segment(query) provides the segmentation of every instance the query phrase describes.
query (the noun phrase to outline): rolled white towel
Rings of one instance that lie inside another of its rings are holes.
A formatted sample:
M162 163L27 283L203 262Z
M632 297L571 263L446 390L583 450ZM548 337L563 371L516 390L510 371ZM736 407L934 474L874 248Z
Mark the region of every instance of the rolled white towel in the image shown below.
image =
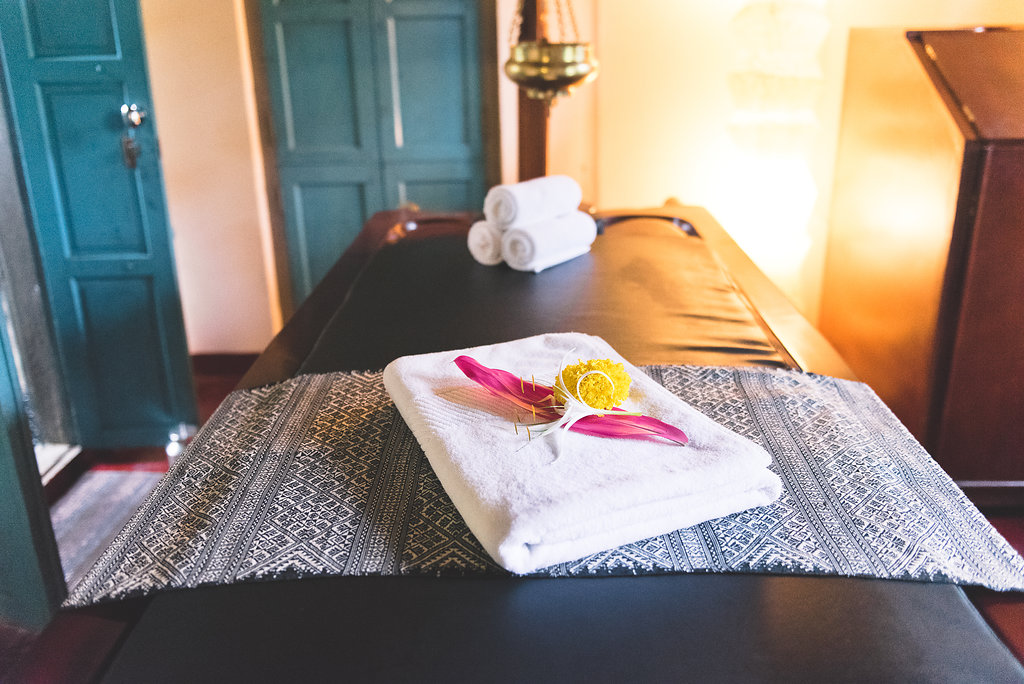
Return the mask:
M581 211L574 211L565 215L505 231L502 240L502 256L509 266L517 270L538 272L564 262L588 252L597 234L596 221L588 214Z
M502 252L502 242L503 232L495 225L486 221L477 221L471 226L467 238L468 249L475 260L484 265L495 265L501 263L503 259Z
M577 210L582 200L582 192L578 183L570 177L562 175L551 175L514 184L499 185L492 187L485 196L484 211L487 220L503 229L526 225Z

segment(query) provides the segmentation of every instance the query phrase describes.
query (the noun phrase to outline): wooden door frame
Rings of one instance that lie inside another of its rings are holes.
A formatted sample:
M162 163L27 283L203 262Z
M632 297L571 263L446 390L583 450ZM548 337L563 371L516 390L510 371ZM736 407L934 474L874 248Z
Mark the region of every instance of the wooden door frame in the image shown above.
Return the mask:
M62 376L44 282L39 264L38 249L32 227L17 146L11 134L9 104L5 77L0 69L0 192L0 215L5 217L0 229L0 283L6 294L14 337L12 344L23 353L19 355L38 439L45 442L67 444L74 443L75 428L64 380Z
M268 202L268 210L275 269L278 302L284 321L288 320L294 312L297 304L293 295L292 276L288 257L285 213L278 167L275 135L273 130L272 105L264 55L264 43L262 33L262 17L259 0L244 0L245 18L250 60L253 77L254 92L263 164L264 185Z
M0 518L4 521L0 534L0 545L4 550L4 559L0 560L0 617L30 629L42 629L57 610L67 593L63 570L35 457L14 361L14 350L6 329L6 315L0 314L0 365L0 431Z
M0 329L0 360L13 374L13 357L19 355L27 389L36 396L31 396L38 429L50 440L68 441L73 430L65 386L61 379L52 330L30 224L18 156L10 134L6 81L0 72L0 215L6 217L0 229L0 294L7 306L15 339ZM66 595L65 581L25 412L25 403L15 377L11 379L11 387L1 389L0 398L13 396L12 405L0 405L4 446L0 452L0 508L6 507L3 533L13 535L2 545L11 556L20 557L16 568L6 568L0 575L1 617L32 629L42 629ZM18 349L31 348L31 354L19 354ZM0 311L0 324L8 321Z

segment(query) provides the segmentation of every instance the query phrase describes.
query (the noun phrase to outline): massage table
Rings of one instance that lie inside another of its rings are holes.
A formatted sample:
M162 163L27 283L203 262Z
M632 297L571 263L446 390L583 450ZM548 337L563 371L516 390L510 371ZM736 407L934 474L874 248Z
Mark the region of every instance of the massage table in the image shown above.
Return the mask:
M686 573L625 577L577 578L409 576L324 577L204 586L62 611L40 639L25 675L45 679L96 679L102 681L851 681L1024 681L1024 670L960 588L953 584L802 575ZM535 275L474 263L464 243L473 216L394 211L377 214L245 375L239 388L261 387L303 374L381 368L397 356L493 343L546 332L577 331L601 336L633 364L749 365L799 369L842 378L854 378L846 364L703 209L671 203L653 210L598 213L601 233L589 254Z

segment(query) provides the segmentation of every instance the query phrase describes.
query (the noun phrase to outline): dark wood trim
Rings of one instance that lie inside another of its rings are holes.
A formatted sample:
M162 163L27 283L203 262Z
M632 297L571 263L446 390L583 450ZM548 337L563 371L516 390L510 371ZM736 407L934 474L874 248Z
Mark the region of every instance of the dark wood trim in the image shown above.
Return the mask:
M546 101L529 98L523 90L518 90L518 162L519 180L522 181L547 175L548 119L550 105ZM519 37L519 41L531 41L544 39L543 18L539 12L537 0L526 0L522 6L522 18Z
M518 116L519 180L523 181L547 175L547 150L549 105L545 101L529 98L521 88L518 93L519 103Z
M966 137L964 143L956 207L939 297L937 319L935 325L930 379L931 392L927 402L924 420L924 433L918 438L931 453L938 454L942 432L943 413L947 404L951 372L956 354L965 293L980 204L983 196L982 184L985 179L985 169L990 151L987 143Z
M1014 515L1020 515L1024 509L1024 486L1016 486L1010 483L997 482L991 484L979 485L973 481L956 482L963 490L972 503L984 510L995 509L1012 510Z
M964 103L957 97L956 90L951 85L935 60L934 53L930 52L924 31L914 30L905 34L910 45L928 76L935 85L935 90L945 104L949 114L965 139L970 140L977 140L982 137L976 123L965 111Z

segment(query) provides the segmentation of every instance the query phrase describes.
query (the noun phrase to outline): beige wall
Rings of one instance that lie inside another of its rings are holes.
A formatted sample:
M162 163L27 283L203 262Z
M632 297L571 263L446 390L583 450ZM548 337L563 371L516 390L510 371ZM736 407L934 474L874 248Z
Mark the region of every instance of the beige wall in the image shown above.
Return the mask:
M280 322L269 244L266 200L258 174L263 173L255 124L242 0L142 0L141 4L166 191L190 353L248 353L263 350Z

